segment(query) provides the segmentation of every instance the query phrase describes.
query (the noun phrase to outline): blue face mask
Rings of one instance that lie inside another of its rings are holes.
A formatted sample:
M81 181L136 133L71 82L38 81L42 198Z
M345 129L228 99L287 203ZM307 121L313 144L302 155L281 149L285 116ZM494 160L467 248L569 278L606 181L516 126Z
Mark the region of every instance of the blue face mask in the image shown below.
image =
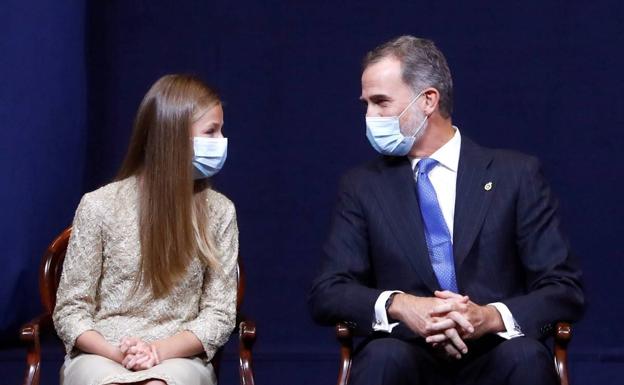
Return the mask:
M429 116L426 116L421 123L410 136L404 136L401 131L400 126L400 118L424 92L421 92L412 99L412 100L402 112L398 116L384 117L366 117L367 137L373 148L383 155L400 156L406 155L411 149L417 136L424 126Z
M224 164L227 157L227 150L228 142L227 138L193 137L193 143L194 155L192 161L194 168L194 179L201 179L213 176L220 171Z

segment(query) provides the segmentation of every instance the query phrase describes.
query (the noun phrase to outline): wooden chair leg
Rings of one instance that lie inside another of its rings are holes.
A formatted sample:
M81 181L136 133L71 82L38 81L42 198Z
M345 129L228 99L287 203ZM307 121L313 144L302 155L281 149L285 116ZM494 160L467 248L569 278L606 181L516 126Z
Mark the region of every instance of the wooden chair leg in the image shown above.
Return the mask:
M556 325L554 340L554 361L557 372L559 376L561 385L569 385L567 357L567 347L572 335L572 329L570 323L560 322Z
M25 342L27 351L26 362L27 365L24 378L24 385L39 385L40 381L41 348L40 339L40 321L36 319L22 326L20 333L20 339Z
M341 354L339 372L337 385L348 385L352 361L351 357L352 355L353 341L352 332L346 324L342 323L338 323L336 326L336 336L341 346Z
M240 363L239 361L240 383L242 385L254 385L253 365L252 358L252 348L256 339L256 327L254 321L241 321L239 328L239 337L240 341L239 350Z

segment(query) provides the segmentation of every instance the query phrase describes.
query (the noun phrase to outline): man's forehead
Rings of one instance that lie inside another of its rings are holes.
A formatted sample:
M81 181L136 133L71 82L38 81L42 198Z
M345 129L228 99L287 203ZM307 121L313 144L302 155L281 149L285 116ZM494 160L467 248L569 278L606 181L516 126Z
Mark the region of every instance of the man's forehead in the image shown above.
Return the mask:
M401 64L399 60L393 57L386 57L368 66L364 71L362 75L362 93L361 98L368 98L375 95L390 95L396 93L397 89L405 86L402 76Z
M363 72L363 77L365 73L366 74L372 74L380 76L396 76L401 74L401 63L399 59L393 56L387 56L376 61L368 65Z

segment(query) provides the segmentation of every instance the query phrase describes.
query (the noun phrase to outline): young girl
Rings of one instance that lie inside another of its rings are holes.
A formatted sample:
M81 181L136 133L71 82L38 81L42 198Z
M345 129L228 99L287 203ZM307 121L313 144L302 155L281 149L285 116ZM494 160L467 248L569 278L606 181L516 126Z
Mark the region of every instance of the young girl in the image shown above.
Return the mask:
M208 178L220 170L226 158L228 140L222 136L223 112L220 100L214 91L193 76L167 75L157 81L144 97L137 114L129 150L116 181L84 196L77 209L57 296L57 302L53 317L56 330L66 347L67 356L61 372L61 385L135 384L203 385L217 383L210 361L216 350L227 341L235 322L238 233L234 206L230 200L210 188Z

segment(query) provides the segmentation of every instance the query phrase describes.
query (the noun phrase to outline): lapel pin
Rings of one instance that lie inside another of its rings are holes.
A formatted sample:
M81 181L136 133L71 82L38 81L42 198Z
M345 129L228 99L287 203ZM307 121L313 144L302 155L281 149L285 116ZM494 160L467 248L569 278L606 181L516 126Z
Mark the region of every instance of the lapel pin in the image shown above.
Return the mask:
M489 182L484 185L484 189L487 191L490 191L491 190L493 185L491 181Z

